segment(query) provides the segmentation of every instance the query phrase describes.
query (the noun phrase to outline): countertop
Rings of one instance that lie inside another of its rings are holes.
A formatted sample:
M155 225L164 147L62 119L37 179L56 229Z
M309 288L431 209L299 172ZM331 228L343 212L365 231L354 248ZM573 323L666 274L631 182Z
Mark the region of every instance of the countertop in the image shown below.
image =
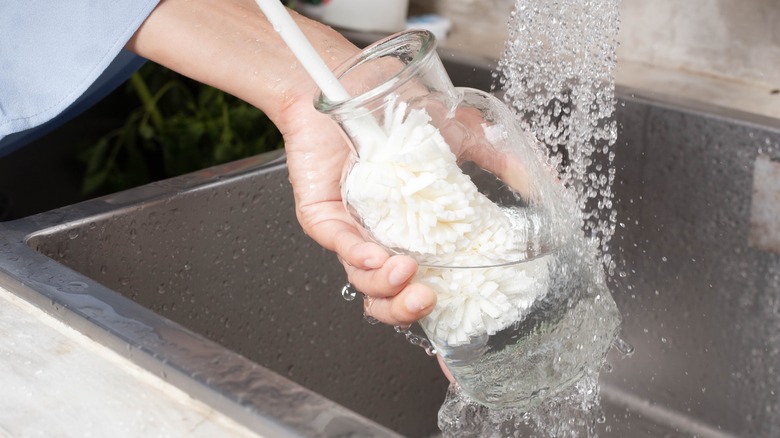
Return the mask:
M50 316L36 307L4 289L0 290L0 437L259 437L242 426L117 354Z

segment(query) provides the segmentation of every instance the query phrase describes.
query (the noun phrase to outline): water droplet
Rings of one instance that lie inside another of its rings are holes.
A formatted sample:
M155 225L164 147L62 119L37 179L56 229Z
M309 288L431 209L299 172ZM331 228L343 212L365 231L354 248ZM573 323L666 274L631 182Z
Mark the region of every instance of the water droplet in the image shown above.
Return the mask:
M625 356L630 356L635 352L634 347L622 338L618 338L614 341L613 345L617 350Z
M410 325L397 325L393 327L395 328L393 329L397 332L395 333L403 334L408 331L411 327Z
M356 298L357 294L357 291L352 287L351 283L347 283L341 290L341 297L347 301L352 301Z
M86 283L79 281L72 281L67 283L63 290L69 292L76 292L74 293L84 292L89 287Z

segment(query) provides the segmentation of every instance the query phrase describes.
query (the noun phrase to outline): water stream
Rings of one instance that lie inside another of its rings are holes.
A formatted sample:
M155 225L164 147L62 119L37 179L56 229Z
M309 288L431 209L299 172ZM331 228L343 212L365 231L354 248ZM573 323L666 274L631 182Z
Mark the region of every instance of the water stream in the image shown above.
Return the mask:
M616 267L609 255L609 246L617 221L612 189L615 173L612 163L618 126L613 116L615 106L614 77L619 21L618 0L517 0L508 25L509 34L496 76L496 82L506 101L516 112L527 130L546 146L551 166L556 169L563 184L576 194L586 244L581 256L592 258L591 269L613 276ZM596 437L596 425L605 420L599 405L598 369L592 369L563 391L544 397L529 410L509 409L489 409L472 401L453 384L439 413L439 425L445 437L512 437L565 438ZM586 300L581 306L592 306L582 312L586 315L594 315L593 303Z

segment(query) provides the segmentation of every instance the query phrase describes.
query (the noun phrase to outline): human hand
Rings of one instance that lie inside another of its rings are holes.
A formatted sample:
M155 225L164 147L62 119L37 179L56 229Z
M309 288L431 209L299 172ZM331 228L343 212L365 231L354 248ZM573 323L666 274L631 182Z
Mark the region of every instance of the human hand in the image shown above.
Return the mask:
M337 254L353 286L367 296L365 312L378 320L390 324L409 324L430 313L436 301L436 295L429 287L411 282L417 268L415 260L407 256L391 255L380 246L363 238L343 205L339 183L349 149L335 122L314 110L313 99L317 89L252 0L205 0L194 5L183 0L167 0L160 4L128 44L131 50L191 77L233 94L262 109L274 122L283 134L298 218L304 231L321 245ZM334 67L359 51L333 29L295 15L297 22L330 66ZM219 22L220 26L203 26L199 24Z
M304 231L322 246L335 252L341 261L353 286L370 298L365 301L367 314L387 324L409 324L428 314L436 302L435 293L428 287L411 281L418 267L412 257L390 254L377 244L365 241L342 204L339 182L349 149L335 122L314 110L313 101L317 88L252 0L202 0L196 3L185 0L166 0L161 2L128 43L126 48L189 77L232 94L263 110L283 133L298 218ZM294 18L329 66L333 69L360 50L332 29L293 13Z
M436 295L429 287L412 281L418 266L413 258L403 255L391 255L378 244L367 241L361 234L343 204L340 187L340 180L346 161L349 157L349 148L337 125L328 117L317 112L312 105L314 89L309 93L304 93L288 106L277 124L284 134L290 178L295 196L297 217L305 232L322 246L335 252L347 272L349 281L354 287L369 298L364 301L365 313L384 323L395 325L408 325L431 312L436 302Z

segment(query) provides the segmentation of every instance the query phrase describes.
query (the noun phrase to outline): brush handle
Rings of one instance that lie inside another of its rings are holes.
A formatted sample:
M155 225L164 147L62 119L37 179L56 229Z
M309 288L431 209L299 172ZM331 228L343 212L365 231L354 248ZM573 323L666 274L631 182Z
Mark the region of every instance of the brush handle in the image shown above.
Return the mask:
M280 0L255 0L257 4L271 24L281 37L307 72L331 102L339 102L348 100L350 96L302 32Z

